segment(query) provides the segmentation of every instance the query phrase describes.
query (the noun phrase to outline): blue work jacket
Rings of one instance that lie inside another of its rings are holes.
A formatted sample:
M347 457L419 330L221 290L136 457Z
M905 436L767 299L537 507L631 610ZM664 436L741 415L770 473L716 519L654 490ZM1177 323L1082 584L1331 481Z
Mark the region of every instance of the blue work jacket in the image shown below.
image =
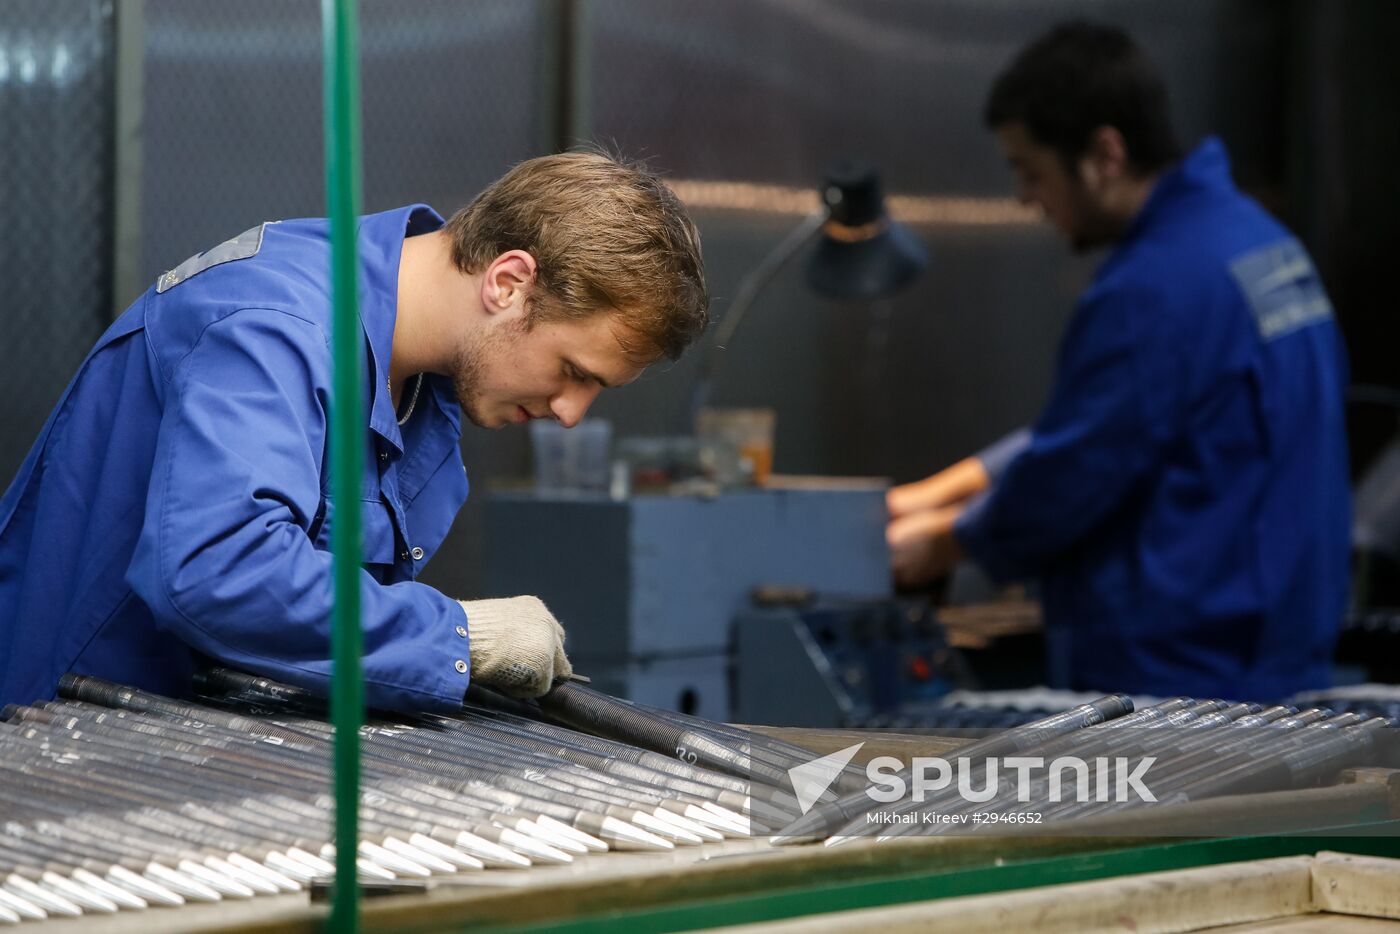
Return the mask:
M328 223L319 219L265 223L163 274L101 337L63 394L0 504L0 702L28 703L52 695L60 675L71 670L177 696L189 695L193 669L206 658L324 692L330 669L331 574L328 433L332 370ZM364 396L368 404L361 497L365 561L361 578L366 693L369 704L390 709L447 709L460 703L470 675L464 612L456 601L413 579L444 538L469 489L459 450L460 412L450 380L427 374L408 423L400 428L387 386L404 237L437 229L444 223L429 207L417 205L360 219L361 314L365 344Z
M1350 510L1344 418L1345 352L1327 297L1307 253L1290 233L1232 185L1226 152L1211 138L1160 177L1141 211L1082 296L1062 342L1052 394L1022 449L1011 459L987 496L969 507L956 525L954 536L969 555L998 578L1040 577L1053 680L1074 688L1269 700L1325 684L1348 587Z

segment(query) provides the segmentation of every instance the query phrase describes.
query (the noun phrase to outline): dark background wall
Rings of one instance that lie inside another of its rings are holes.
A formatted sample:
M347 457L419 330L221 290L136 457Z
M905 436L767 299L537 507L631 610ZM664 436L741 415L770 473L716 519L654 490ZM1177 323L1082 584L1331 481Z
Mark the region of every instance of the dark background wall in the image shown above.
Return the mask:
M1296 2L1292 9L1291 30L1294 66L1290 72L1288 207L1316 258L1333 300L1350 350L1353 384L1400 387L1400 321L1395 298L1395 244L1400 242L1400 57L1395 52L1400 35L1400 4L1365 0L1359 3ZM1396 437L1396 410L1372 405L1355 405L1351 413L1353 468L1363 468L1383 444Z
M0 483L8 484L74 369L110 319L112 262L108 246L112 222L113 107L111 95L115 32L110 4L61 0L8 0L0 6L0 322Z
M1394 383L1388 245L1396 242L1397 8L1384 0L1006 0L588 0L362 0L365 208L374 211L421 199L449 213L515 161L587 138L648 159L686 191L706 182L742 182L753 203L727 195L698 208L716 314L722 314L741 276L801 218L783 198L818 185L823 165L835 155L859 155L881 166L888 191L935 208L915 229L934 253L931 272L911 290L881 305L843 305L811 296L794 267L768 286L724 358L713 401L776 407L778 471L918 477L1033 417L1047 389L1057 338L1095 258L1072 258L1046 227L1022 221L983 223L946 216L949 203L999 212L1010 195L1010 178L979 118L988 84L1018 47L1057 20L1084 14L1122 24L1136 34L1167 73L1184 142L1219 133L1231 149L1239 182L1302 233L1328 277L1360 379ZM264 219L323 214L318 3L305 0L10 0L0 11L0 96L5 297L11 340L0 346L0 383L10 402L0 423L0 472L9 477L100 323L167 267ZM136 207L113 220L111 103L98 78L110 72L112 21L139 15L140 88L133 105L141 155L128 196ZM684 433L694 354L598 401L594 414L614 421L618 435ZM480 590L485 542L479 496L465 509L427 579L463 596ZM475 488L530 469L525 432L466 430L462 446ZM54 56L71 28L87 29L87 81L41 90L15 77L23 48ZM135 245L114 291L108 236ZM1378 415L1357 429L1368 445L1391 427Z

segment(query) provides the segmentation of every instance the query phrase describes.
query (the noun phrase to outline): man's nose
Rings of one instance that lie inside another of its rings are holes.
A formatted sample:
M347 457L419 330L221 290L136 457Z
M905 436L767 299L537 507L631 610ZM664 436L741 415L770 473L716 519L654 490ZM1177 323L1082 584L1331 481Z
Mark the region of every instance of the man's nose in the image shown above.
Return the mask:
M572 428L582 419L596 397L601 387L595 386L572 386L550 399L550 409L555 418L566 428Z

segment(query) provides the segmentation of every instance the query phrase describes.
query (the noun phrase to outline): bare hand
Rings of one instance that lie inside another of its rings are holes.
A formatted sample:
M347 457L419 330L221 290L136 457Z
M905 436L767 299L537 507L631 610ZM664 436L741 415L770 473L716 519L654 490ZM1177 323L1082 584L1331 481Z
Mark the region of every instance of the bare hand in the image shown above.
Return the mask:
M896 584L901 588L919 588L947 575L963 555L953 535L954 524L964 508L960 505L941 508L925 510L893 519L887 526L886 536L890 551L892 569Z
M967 458L923 480L894 487L887 492L887 507L892 518L898 519L918 512L956 506L988 488L990 480L981 462L975 458Z

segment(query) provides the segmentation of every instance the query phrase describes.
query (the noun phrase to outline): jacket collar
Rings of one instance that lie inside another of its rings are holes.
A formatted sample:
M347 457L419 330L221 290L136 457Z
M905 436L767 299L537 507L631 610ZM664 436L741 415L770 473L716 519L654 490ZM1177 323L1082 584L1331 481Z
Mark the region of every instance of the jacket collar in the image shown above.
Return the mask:
M369 427L402 453L403 444L389 387L390 360L397 313L398 277L403 241L407 237L440 229L444 224L443 218L426 204L415 204L389 211L362 217L358 226L360 257L360 318L368 348L369 386ZM421 406L427 403L428 387L425 379L424 392L417 403Z
M1119 243L1124 243L1135 238L1170 210L1170 206L1184 196L1202 191L1234 191L1228 155L1222 142L1217 137L1211 136L1203 140L1178 163L1159 177L1147 199Z

